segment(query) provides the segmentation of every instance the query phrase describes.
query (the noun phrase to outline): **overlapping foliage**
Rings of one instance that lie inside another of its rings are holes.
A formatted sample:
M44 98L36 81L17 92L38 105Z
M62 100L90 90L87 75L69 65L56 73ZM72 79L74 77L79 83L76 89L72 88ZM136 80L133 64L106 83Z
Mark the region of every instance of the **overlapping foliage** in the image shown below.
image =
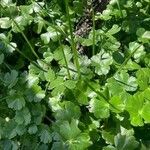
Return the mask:
M29 0L23 1L1 0L0 5L0 87L0 149L11 150L15 150L19 149L26 150L46 150L50 149L55 150L87 150L98 149L109 150L145 150L150 148L149 140L150 106L150 56L149 52L150 46L150 0L111 0L107 6L106 10L101 13L94 14L93 18L101 23L92 29L87 37L83 38L75 37L73 33L75 23L83 14L83 1L77 0L64 0L39 1ZM87 55L77 53L76 45L79 41L88 51Z

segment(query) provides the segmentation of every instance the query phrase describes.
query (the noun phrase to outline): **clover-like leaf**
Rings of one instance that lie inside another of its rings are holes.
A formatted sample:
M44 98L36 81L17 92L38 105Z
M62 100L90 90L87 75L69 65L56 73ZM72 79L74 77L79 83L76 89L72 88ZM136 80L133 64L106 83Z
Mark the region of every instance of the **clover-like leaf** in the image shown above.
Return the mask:
M104 50L101 51L101 52L96 55L94 55L91 59L91 65L94 66L95 70L95 74L96 73L99 75L104 75L108 74L109 70L110 70L110 66L113 62L112 56L108 53L104 52Z
M102 99L100 100L96 98L94 98L90 100L89 105L89 111L95 114L93 115L97 118L108 118L110 114L109 110L109 106L110 107L108 103Z
M114 137L115 135L109 131L107 131L103 130L102 133L102 137L106 142L108 144L112 144L113 146L114 142Z
M132 76L128 76L130 75L124 71L121 71L121 73L116 74L114 77L116 81L117 82L127 91L135 91L136 90L138 85L137 84L136 78Z
M106 34L111 35L118 33L120 31L121 27L120 27L116 24L114 24L110 30L108 30Z
M73 118L70 124L68 121L64 121L62 124L61 126L60 124L60 132L64 139L65 138L67 140L75 139L81 132L79 128L78 127L78 120L75 120Z
M56 79L51 82L49 87L54 90L52 92L52 93L54 96L62 93L65 89L64 83L64 79L61 77L57 77Z
M150 78L149 73L150 75L150 69L148 68L140 68L142 69L138 70L136 74L137 78L137 82L139 86L140 90L144 90L148 87L150 82Z
M15 95L8 97L6 100L8 104L8 107L13 109L16 110L21 110L25 105L25 100L23 96L21 95L16 95L15 93Z
M32 123L36 124L37 125L41 124L42 121L44 116L45 116L46 109L45 106L39 103L34 103L36 104L30 106L33 106L29 108L31 108L30 111L32 115Z
M52 27L50 25L47 29L48 32L41 34L41 38L44 42L44 44L48 44L50 41L51 40L55 42L59 39L60 35L61 34Z
M129 49L131 51L131 53L134 52L133 57L135 59L136 62L139 62L142 56L144 56L146 52L144 51L144 46L139 44L139 43L136 42L131 42L131 43L129 43ZM135 51L135 52L134 51Z
M31 125L33 126L30 126L28 130L29 134L35 134L38 130L38 129L36 125Z
M69 149L76 149L81 150L85 149L91 145L91 143L89 135L86 133L81 133L80 129L78 127L78 120L75 120L73 118L70 124L68 121L64 121L62 125L60 125L60 132L63 137L63 139L64 137L66 141L67 139L66 145L67 145Z
M126 109L129 113L130 114L131 124L135 126L142 126L144 124L143 121L142 117L141 113L142 115L142 110L144 102L144 98L143 94L136 94L130 98L127 99L126 104Z
M137 148L139 144L136 140L134 136L133 135L129 136L131 135L123 135L119 133L115 136L114 140L115 144L115 147L119 150L130 150L128 149L132 150L136 150L134 149Z
M45 91L41 89L41 87L36 84L34 85L25 91L25 94L29 102L30 101L31 102L32 101L36 102L40 102L45 96Z
M64 65L66 65L66 61L65 63L66 60L69 64L70 59L71 61L72 55L71 50L69 46L65 45L63 45L59 46L54 52L54 56L53 54L55 60L60 62L59 63L59 64ZM64 58L65 56L65 60Z
M118 149L111 145L110 145L103 147L103 150L118 150Z
M145 31L145 32L142 36L142 38L150 40L150 31Z
M145 103L141 111L142 112L141 115L145 122L146 123L150 123L150 102L148 101L149 102Z
M80 115L81 111L80 113L80 108L76 105L73 103L69 101L65 102L58 106L57 112L56 110L55 113L55 117L59 120L64 120L62 121L67 120L69 121L70 120L71 122L72 118L77 119L79 119Z
M68 144L70 145L68 146L70 150L83 150L88 148L92 143L90 140L90 136L86 133L81 133L75 140Z
M111 110L117 113L118 113L123 111L125 107L124 102L121 98L120 96L113 96L109 102L113 105L111 106L115 106L110 108L112 109Z
M44 144L49 143L52 141L51 133L47 130L45 129L43 129L40 134L40 138L41 142L46 143Z
M17 76L18 78L18 72L15 70L11 70L11 72L10 73L6 73L4 77L4 82L5 86L8 86L8 88L12 88L17 82L18 80Z
M18 124L23 124L28 125L30 123L31 119L31 115L28 108L24 107L26 108L21 109L23 110L16 111L15 120Z
M11 28L11 21L9 17L2 17L4 18L0 18L0 28L5 29L9 28L10 26Z
M25 28L25 26L29 25L29 23L30 25L33 19L31 15L27 14L26 15L22 15L15 17L13 22L12 23L12 30L15 32L20 32L24 30ZM19 25L19 29L18 27Z

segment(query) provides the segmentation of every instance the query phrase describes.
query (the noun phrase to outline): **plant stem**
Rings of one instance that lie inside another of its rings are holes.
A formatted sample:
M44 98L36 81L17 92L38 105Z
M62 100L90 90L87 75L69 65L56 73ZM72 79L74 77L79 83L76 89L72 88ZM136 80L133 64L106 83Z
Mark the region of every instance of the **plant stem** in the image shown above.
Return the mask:
M77 69L79 80L81 78L80 67L78 59L78 53L76 47L75 41L74 40L72 27L71 20L69 13L69 11L68 0L65 0L66 10L67 15L67 19L69 23L69 28L71 40L71 46L73 51L74 61L75 64Z
M128 56L118 69L115 73L114 75L115 75L122 70L122 69L127 63L131 58L135 52L139 49L141 45L140 45Z
M47 72L47 70L45 70L35 62L33 61L29 58L22 52L16 47L13 45L9 43L6 44L8 44L12 47L25 58L29 61L35 66L39 69L45 72Z
M63 53L64 61L65 61L66 69L67 69L68 76L69 80L71 80L71 75L70 75L69 66L68 66L68 62L67 62L66 56L65 56L65 53L62 45L60 45L61 46L62 52ZM60 41L59 41L60 42ZM60 44L61 44L61 43Z
M37 59L39 59L39 58L35 51L34 50L34 49L28 39L24 33L21 29L17 22L16 22L12 16L10 11L9 10L10 17L11 19L17 27L25 40L30 48L32 52ZM3 7L1 8L5 10Z
M123 14L120 6L119 0L116 0L118 8L120 12L121 17L123 18Z
M93 7L92 8L92 16L93 28L92 26L93 32L93 41L92 50L92 54L95 55L95 15Z
M98 96L97 98L101 100L100 97L101 97L112 107L118 111L119 111L118 108L117 108L113 105L111 104L107 98L106 96L105 98L105 95L99 91L95 90L95 88L90 85L89 82L90 81L85 80L84 81L91 90L95 92Z
M11 17L12 20L15 24L19 30L25 40L30 48L32 52L37 59L39 59L39 57L38 56L34 50L34 49L26 36L19 26L17 22Z

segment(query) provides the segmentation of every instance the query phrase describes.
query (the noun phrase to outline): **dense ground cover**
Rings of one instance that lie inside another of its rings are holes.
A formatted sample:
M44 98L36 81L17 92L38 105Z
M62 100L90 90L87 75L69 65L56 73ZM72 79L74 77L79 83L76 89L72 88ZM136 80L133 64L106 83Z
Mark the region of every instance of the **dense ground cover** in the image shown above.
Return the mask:
M95 11L94 6L90 5L91 0L27 0L23 1L15 0L1 0L0 3L0 149L9 150L79 150L146 150L150 149L150 0L110 0L106 7L99 7L104 10ZM91 29L82 37L82 27L78 22L82 21L83 16L91 19L89 25L84 30ZM91 6L90 17L85 15L84 11L87 6ZM102 5L105 1L94 0L94 4ZM76 25L81 32L80 37L76 33Z

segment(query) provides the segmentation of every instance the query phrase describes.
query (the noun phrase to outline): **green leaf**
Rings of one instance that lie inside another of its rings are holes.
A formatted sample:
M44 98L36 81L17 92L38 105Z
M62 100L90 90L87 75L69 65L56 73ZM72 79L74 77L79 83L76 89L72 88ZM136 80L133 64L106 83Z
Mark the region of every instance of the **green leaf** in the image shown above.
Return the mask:
M130 75L124 71L121 71L121 72L115 75L114 77L117 82L127 91L135 91L136 90L138 85L137 84L136 78L132 76L128 76Z
M59 150L57 149L62 150L66 150L65 144L61 142L53 142L53 144L51 150Z
M142 36L142 38L150 40L150 31L145 31L145 32Z
M16 111L15 120L18 124L23 124L28 125L30 123L31 119L31 115L28 109L29 108L23 108L22 110Z
M117 149L113 146L109 145L104 147L103 146L103 150L119 150Z
M44 42L44 44L48 44L50 41L51 40L55 42L58 41L59 37L60 37L60 33L53 28L54 27L49 26L47 29L48 32L41 34L41 38Z
M31 74L30 76L30 73L27 77L27 82L28 88L31 88L33 85L38 84L39 80L39 78L35 75Z
M129 113L130 114L131 124L135 126L143 126L143 120L141 114L142 114L142 110L144 102L144 98L143 94L136 94L130 98L127 99L126 104L126 109Z
M30 101L31 102L32 101L36 102L40 102L45 96L45 91L41 89L41 87L36 84L34 85L30 88L25 91L25 94L29 102Z
M150 69L148 68L142 68L136 72L138 87L139 85L140 90L144 90L148 87L150 82L150 78L149 73L150 75Z
M44 2L33 2L32 4L32 8L36 14L37 13L40 12L40 11L44 5Z
M34 105L30 105L33 107L30 107L31 112L32 116L32 123L37 124L35 125L40 125L45 115L46 111L46 110L45 106L40 103L35 103Z
M54 55L53 55L55 60L60 61L58 62L62 65L67 65L65 63L64 56L65 54L65 58L68 63L71 59L72 57L72 56L70 47L66 45L62 45L60 46L54 51ZM64 51L64 55L63 53Z
M1 0L1 4L5 6L10 6L8 5L12 4L12 0Z
M79 103L79 104L86 105L88 104L88 99L86 91L81 91L83 90L78 88L75 92L75 96L76 98Z
M146 52L144 51L144 46L136 42L131 42L129 43L129 49L131 51L131 53L134 52L135 50L137 51L133 54L133 58L135 59L136 62L139 62L142 56L144 56ZM141 46L140 46L141 45ZM137 49L137 50L136 50Z
M73 2L74 6L74 10L76 13L81 15L82 13L83 15L83 6L84 4L81 0L81 2L77 0L76 0L74 1Z
M4 137L10 139L14 138L17 134L16 129L17 124L16 124L14 120L10 120L6 125L5 128L2 129L5 131L2 131L6 134L5 135Z
M37 28L37 32L39 35L42 31L42 27L43 28L45 24L43 18L39 17L37 19L38 26Z
M122 64L125 60L125 59L122 53L118 51L116 51L112 54L113 56L113 58L117 63Z
M53 53L52 53L48 51L46 51L45 53L44 51L43 57L44 57L46 62L49 63L54 59Z
M79 128L78 127L78 120L75 120L73 118L70 124L68 121L64 121L60 126L60 132L64 139L65 138L66 140L70 140L76 138L80 133L81 132Z
M110 132L103 130L102 133L102 137L105 141L108 145L109 144L113 145L114 143L114 137L115 135Z
M100 18L100 19L105 20L110 20L111 18L112 10L108 9L106 10L104 10L101 15Z
M3 62L4 60L4 56L3 52L0 56L0 66Z
M55 74L53 70L51 69L49 69L48 72L44 73L44 75L46 79L46 81L50 82L54 80L55 78Z
M28 14L24 14L26 15L22 15L18 16L18 15L14 18L14 22L12 22L12 30L15 32L20 32L24 30L27 25L31 24L31 23L33 20L32 16ZM19 29L18 27L19 25Z
M11 21L9 17L2 17L4 18L0 18L0 28L5 29L9 29L7 28L11 27Z
M17 47L16 43L12 42L11 41L9 45L7 45L7 50L9 53L13 53L14 52L16 47Z
M56 112L55 117L55 118L59 120L64 120L62 121L66 120L70 121L74 118L75 119L79 119L79 118L81 114L79 106L78 106L73 103L69 101L67 101L63 102L63 103L59 105L58 108L55 108L57 110L53 112ZM52 107L54 108L54 106L51 106ZM56 107L58 107L56 106L55 106Z
M125 92L125 90L123 86L121 86L123 85L118 82L115 82L117 81L113 78L109 78L108 80L107 78L107 84L109 91L112 95L119 95L123 92Z
M53 96L54 96L62 93L65 89L64 83L64 79L61 77L57 77L56 79L51 82L49 87L51 87L49 88L54 90L52 92Z
M21 110L25 105L25 100L23 96L21 95L15 95L11 96L8 98L6 100L9 108L11 108L15 110Z
M56 96L58 97L51 97L49 98L49 102L48 103L52 111L55 112L56 111L57 113L60 109L61 111L60 101L60 97Z
M144 34L145 30L144 28L138 28L137 32L136 30L136 35L140 37Z
M64 83L65 86L69 89L74 89L76 86L76 81L70 80L66 80Z
M138 146L139 143L136 141L134 136L123 135L119 133L119 134L116 135L114 139L115 145L118 150L130 150L128 149L132 150L135 150Z
M141 115L145 122L146 123L150 123L150 102L149 101L145 104L144 105L141 111L142 112Z
M31 125L33 126L30 126L28 130L29 134L35 134L38 130L38 129L36 125Z
M113 35L117 33L121 30L121 26L120 28L117 24L114 24L110 30L108 30L106 34L111 35Z
M11 72L10 73L6 73L4 77L4 80L5 86L8 86L8 88L13 88L11 87L15 86L16 82L17 84L18 78L17 79L18 75L18 72L15 70L11 70Z
M42 34L41 35L41 40L45 43L43 44L48 44L50 41L51 36L49 32L47 32Z
M89 111L95 114L93 115L97 118L108 118L110 114L109 109L110 105L109 107L109 104L102 99L100 100L96 98L94 98L90 100L89 105Z
M94 66L95 70L95 74L96 73L99 75L104 75L108 74L109 70L110 70L110 66L113 62L112 56L108 53L107 53L102 50L101 52L96 55L92 56L91 61L91 65Z
M90 142L90 138L88 134L86 133L81 133L74 141L70 141L69 144L68 149L71 150L83 150L88 149L88 147L93 143Z
M114 107L118 109L117 110L112 107L111 108L112 111L118 113L122 112L124 110L125 106L123 101L120 96L113 96L110 100L109 102L114 106L116 106Z
M52 141L51 133L47 130L45 129L43 129L40 134L40 138L41 142L46 143L44 144L49 143Z
M91 46L93 44L93 40L91 38L89 39L83 39L81 43L83 46Z

